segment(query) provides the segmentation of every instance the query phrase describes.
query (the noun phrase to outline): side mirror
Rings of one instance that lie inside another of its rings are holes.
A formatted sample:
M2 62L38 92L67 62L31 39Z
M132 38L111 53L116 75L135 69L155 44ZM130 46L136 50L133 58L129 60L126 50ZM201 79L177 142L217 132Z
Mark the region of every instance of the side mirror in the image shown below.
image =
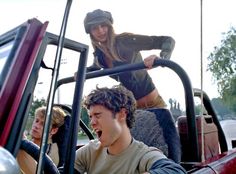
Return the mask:
M13 156L12 154L2 147L0 147L0 173L3 174L20 174L20 169L18 164L16 160Z

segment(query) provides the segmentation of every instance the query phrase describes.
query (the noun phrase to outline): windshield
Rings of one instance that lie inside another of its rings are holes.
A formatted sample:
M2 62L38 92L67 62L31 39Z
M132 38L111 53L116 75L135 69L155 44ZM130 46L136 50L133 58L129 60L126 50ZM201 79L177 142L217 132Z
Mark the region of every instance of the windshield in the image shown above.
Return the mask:
M3 82L4 82L5 76L3 76L3 71L5 70L6 72L7 68L6 63L9 55L13 46L13 43L15 42L11 41L9 42L8 42L4 44L0 45L0 79L1 85L0 83L1 87Z

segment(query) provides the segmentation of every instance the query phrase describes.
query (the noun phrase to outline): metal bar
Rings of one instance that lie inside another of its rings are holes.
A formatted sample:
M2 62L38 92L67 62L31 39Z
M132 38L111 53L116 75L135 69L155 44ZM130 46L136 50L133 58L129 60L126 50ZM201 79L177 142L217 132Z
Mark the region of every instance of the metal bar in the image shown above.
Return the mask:
M88 49L84 51L81 54L79 62L78 71L78 75L76 80L76 84L74 94L72 108L72 115L70 127L69 137L67 149L65 164L63 173L67 174L68 172L69 174L73 173L74 169L75 154L77 142L77 136L79 125L80 116L81 110L81 105L83 90L85 78L86 71L87 57L88 53Z
M200 161L198 143L196 126L195 113L194 102L192 86L189 78L187 74L182 67L181 67L176 63L170 60L158 59L159 60L155 60L153 68L160 66L163 67L167 67L174 71L179 77L181 80L184 88L185 94L186 113L187 117L188 131L189 138L190 148L193 149L191 156L191 161ZM88 79L105 76L110 75L118 74L118 73L142 69L146 68L143 62L139 63L120 66L109 69L100 70L87 73L86 74L86 79ZM74 82L74 77L68 77L70 78L61 79L58 83L58 87L63 84Z
M37 168L37 174L41 174L43 170L44 167L45 155L47 148L47 143L48 137L51 121L51 115L52 111L53 103L54 98L57 84L57 80L59 72L60 66L61 58L64 42L67 24L69 14L71 5L72 4L72 0L68 0L66 6L60 32L59 39L59 43L57 48L55 61L51 84L49 94L48 102L47 104L46 117L44 125L43 135L40 148L40 154L38 163Z

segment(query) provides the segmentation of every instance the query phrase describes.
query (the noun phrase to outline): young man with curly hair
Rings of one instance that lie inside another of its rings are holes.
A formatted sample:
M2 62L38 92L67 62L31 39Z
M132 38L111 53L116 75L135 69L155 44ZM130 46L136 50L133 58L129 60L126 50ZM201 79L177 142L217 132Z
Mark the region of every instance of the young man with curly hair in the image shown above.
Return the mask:
M75 162L75 173L102 174L108 173L111 174L119 173L132 174L139 173L146 174L150 173L152 174L156 173L161 174L168 173L177 174L186 173L184 169L178 164L169 159L158 149L154 147L149 147L143 143L136 140L131 136L130 130L135 120L134 113L136 109L136 102L132 93L123 86L118 85L111 88L98 88L92 91L86 98L84 102L85 107L88 109L91 125L94 131L97 135L97 139L90 142L86 145L77 150Z

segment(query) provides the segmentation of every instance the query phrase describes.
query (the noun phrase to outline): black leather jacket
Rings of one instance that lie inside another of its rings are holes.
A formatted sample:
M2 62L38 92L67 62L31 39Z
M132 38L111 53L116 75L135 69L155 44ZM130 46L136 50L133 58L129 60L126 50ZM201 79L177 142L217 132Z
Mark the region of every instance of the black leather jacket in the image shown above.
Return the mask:
M169 59L174 48L175 42L173 38L166 36L146 36L142 35L126 34L127 35L122 34L117 36L115 42L115 46L118 53L125 61L112 61L114 67L126 64L138 63L143 61L140 51L144 50L161 49L160 55L162 58ZM111 77L120 82L124 86L128 89L133 92L135 99L139 99L145 96L155 89L155 85L153 83L151 78L147 72L147 70L139 70L137 71L133 71L121 73L117 75L112 75ZM97 70L103 68L108 68L108 67L105 61L105 56L103 52L96 47L94 54L94 61L93 65L87 68L87 72Z

